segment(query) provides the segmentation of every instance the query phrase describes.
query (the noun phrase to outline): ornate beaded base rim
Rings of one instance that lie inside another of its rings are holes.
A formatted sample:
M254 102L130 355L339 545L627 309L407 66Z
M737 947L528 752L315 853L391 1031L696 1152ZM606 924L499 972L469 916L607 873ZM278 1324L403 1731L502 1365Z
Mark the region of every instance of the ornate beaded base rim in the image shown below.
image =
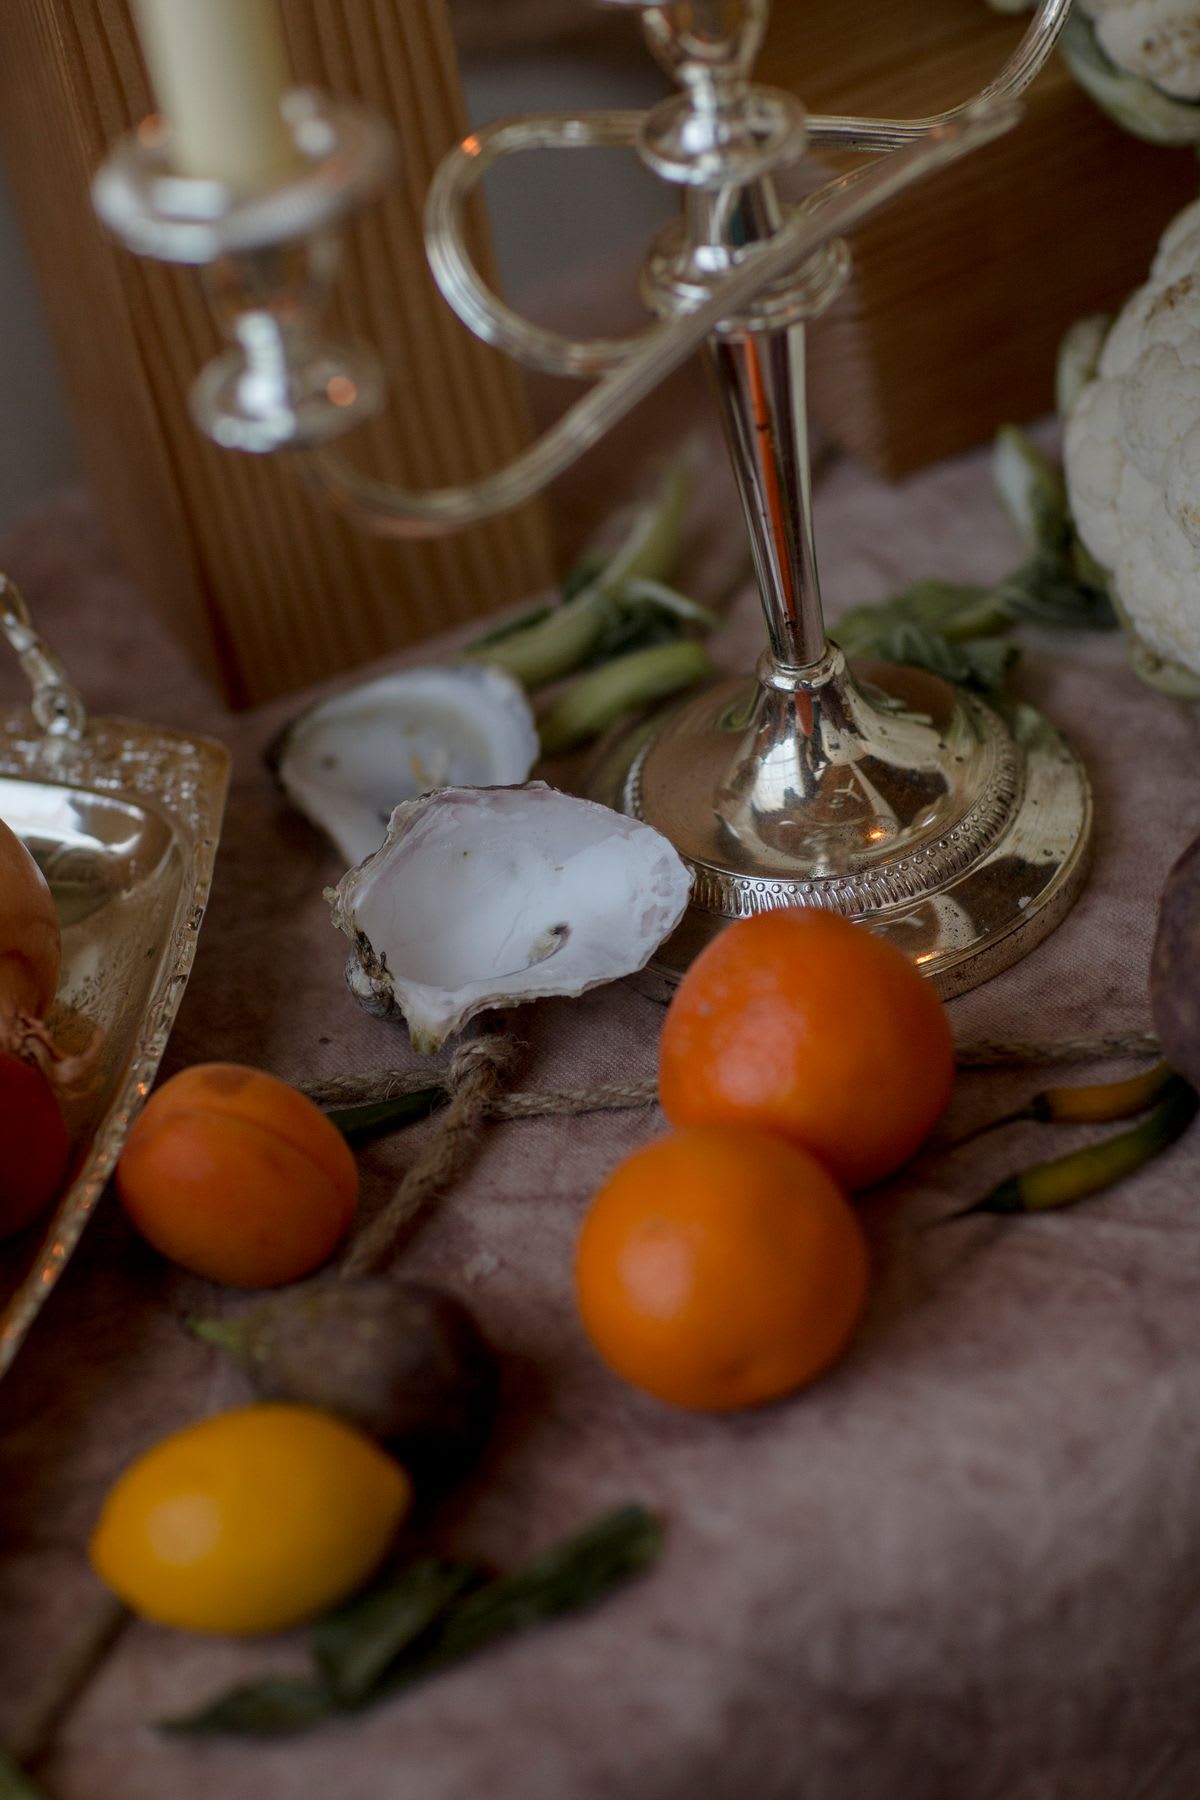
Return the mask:
M967 693L959 699L991 755L987 781L966 813L944 832L904 855L889 859L885 867L847 876L786 879L754 876L689 858L694 874L691 902L694 908L731 920L790 906L828 908L858 919L895 906L909 905L928 894L940 892L988 851L1009 826L1020 801L1022 763L1017 747L997 715ZM652 744L640 748L630 769L622 809L644 820L641 773Z
M698 952L734 918L787 905L831 906L868 925L908 953L944 997L967 991L1020 960L1059 924L1077 898L1087 874L1092 823L1091 793L1083 765L1055 728L1033 707L1010 705L994 723L1002 752L995 777L961 827L971 853L940 861L955 832L938 841L937 875L911 892L895 881L894 866L859 880L784 880L751 878L735 870L695 864L697 880L688 914L638 982L645 991L663 994L675 985ZM647 750L644 732L623 787L628 805L637 791L632 772Z

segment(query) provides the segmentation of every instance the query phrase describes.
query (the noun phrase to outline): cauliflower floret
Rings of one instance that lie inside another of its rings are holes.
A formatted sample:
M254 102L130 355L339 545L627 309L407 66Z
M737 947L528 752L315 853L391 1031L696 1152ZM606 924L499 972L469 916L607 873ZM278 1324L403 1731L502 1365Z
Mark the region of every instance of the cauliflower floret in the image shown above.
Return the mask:
M1151 281L1170 282L1200 266L1200 198L1183 209L1167 227L1163 234L1150 271Z
M1165 345L1178 349L1192 337L1200 325L1200 275L1187 273L1167 281L1152 280L1134 292L1113 324L1101 355L1099 373L1106 377L1125 377L1150 347Z
M1200 204L1189 206L1165 231L1150 280L1131 297L1115 322L1100 359L1098 377L1083 390L1067 418L1064 439L1064 465L1071 508L1083 544L1111 576L1117 600L1137 635L1162 659L1200 673Z
M1166 472L1165 501L1168 513L1191 543L1200 551L1200 420L1182 439L1177 456L1171 461Z
M1200 99L1200 21L1194 0L1080 0L1080 9L1094 20L1099 45L1118 68L1148 81L1174 97L1186 100Z
M1157 342L1147 347L1138 364L1137 379L1123 382L1120 389L1120 433L1127 455L1151 484L1165 485L1167 467L1200 413L1200 366L1186 366L1175 347Z

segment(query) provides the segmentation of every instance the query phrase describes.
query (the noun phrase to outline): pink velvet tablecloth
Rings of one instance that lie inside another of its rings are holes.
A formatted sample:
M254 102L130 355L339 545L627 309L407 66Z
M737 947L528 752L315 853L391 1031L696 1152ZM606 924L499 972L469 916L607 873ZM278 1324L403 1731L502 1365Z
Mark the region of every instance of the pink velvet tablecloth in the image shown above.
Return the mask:
M370 1713L280 1744L180 1741L150 1728L238 1678L300 1662L300 1642L248 1645L133 1625L66 1715L36 1775L56 1800L734 1800L1195 1800L1200 1779L1200 1144L1196 1134L1116 1191L1068 1214L922 1235L914 1228L1045 1149L1035 1125L952 1153L947 1142L1040 1084L1041 1072L964 1074L945 1127L903 1178L862 1202L876 1263L872 1305L849 1356L826 1380L786 1404L723 1419L675 1413L624 1387L590 1353L572 1306L572 1241L596 1183L623 1153L662 1128L655 1110L495 1125L472 1169L415 1240L405 1264L466 1297L505 1359L503 1419L483 1466L443 1515L443 1545L509 1565L632 1496L662 1512L669 1525L662 1564L595 1610L503 1645ZM96 711L121 711L224 737L236 759L213 899L166 1066L236 1058L300 1080L407 1059L403 1030L359 1013L342 987L343 948L320 892L338 863L271 785L261 751L297 702L231 717L201 684L112 560L85 496L68 494L6 534L0 553ZM184 1315L242 1304L160 1264L107 1201L1 1391L3 1562L0 1584L0 1739L18 1729L44 1678L98 1600L82 1549L106 1487L131 1458L168 1431L245 1395L230 1367L180 1328ZM1019 966L952 1005L961 1041L1147 1029L1145 979L1156 897L1169 863L1200 828L1196 714L1134 681L1117 638L1029 636L1016 684L1072 735L1095 782L1096 868L1082 900L1054 936ZM887 489L844 462L829 468L817 499L824 582L830 614L923 574L987 579L1019 560L980 453ZM630 987L525 1011L523 1085L574 1085L653 1073L660 1010ZM733 492L714 445L689 555L688 584L701 598L718 590L741 555ZM378 1205L411 1157L425 1125L364 1152L366 1206ZM749 662L761 638L747 585L718 644L723 662Z

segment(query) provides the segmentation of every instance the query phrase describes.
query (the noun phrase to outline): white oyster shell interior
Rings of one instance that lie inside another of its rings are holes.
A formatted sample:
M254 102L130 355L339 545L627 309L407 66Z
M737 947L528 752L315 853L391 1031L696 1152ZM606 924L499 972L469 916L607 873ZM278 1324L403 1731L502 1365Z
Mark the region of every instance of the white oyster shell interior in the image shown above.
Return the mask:
M524 782L540 751L530 705L518 684L501 671L482 665L424 666L386 676L347 690L301 715L289 729L275 760L278 779L294 805L328 834L347 862L358 863L380 845L395 806L420 794L448 785L507 785Z
M347 973L352 991L370 1008L402 1011L417 1049L434 1050L480 1011L552 995L573 996L641 969L683 916L691 885L690 871L667 840L646 824L537 782L507 789L451 788L397 808L385 844L357 869L349 871L331 897L335 921L356 944Z

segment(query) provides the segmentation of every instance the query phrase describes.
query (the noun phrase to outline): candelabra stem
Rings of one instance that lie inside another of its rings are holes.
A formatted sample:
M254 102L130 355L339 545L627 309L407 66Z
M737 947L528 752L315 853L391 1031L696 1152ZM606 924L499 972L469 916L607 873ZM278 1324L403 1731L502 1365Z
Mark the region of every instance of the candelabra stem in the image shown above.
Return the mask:
M786 329L710 343L707 358L721 402L721 414L748 529L773 662L782 670L803 671L823 661L826 645L813 533L808 439L805 403L805 327L797 323Z
M714 330L705 344L749 534L769 641L754 679L719 680L673 710L650 736L641 728L630 738L629 761L606 765L602 786L615 777L619 803L666 834L694 869L692 904L684 921L656 958L655 972L673 980L728 920L785 905L824 906L863 920L903 949L947 994L973 984L1020 956L1061 917L1083 880L1091 807L1082 771L1050 726L1023 708L1010 709L1007 721L976 700L919 671L876 665L853 672L825 634L814 545L805 398L805 327L842 285L846 250L835 241ZM660 239L643 284L657 310L692 310L713 279L768 252L786 222L769 176L686 196L681 229Z

